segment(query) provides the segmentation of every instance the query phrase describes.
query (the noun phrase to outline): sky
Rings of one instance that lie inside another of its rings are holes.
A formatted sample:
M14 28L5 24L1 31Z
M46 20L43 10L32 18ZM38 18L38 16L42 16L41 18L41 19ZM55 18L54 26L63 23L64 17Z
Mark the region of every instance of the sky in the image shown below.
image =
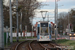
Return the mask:
M36 24L37 21L43 21L42 16L40 12L41 11L48 11L48 13L47 13L45 21L47 21L48 17L47 19L48 15L49 12L49 20L50 22L54 22L54 18L55 20L54 16L55 4L55 0L37 0L37 1L42 3L43 4L45 5L40 8L35 10L35 17L34 15L35 18L33 20L33 25ZM58 14L62 12L68 12L73 8L75 8L75 0L58 0L57 4L58 2ZM8 0L5 0L6 3L4 4L8 4ZM45 13L43 13L44 18L45 17ZM62 7L62 5L63 5L63 6Z
M54 18L55 20L54 16L55 4L55 0L38 0L36 1L43 3L41 4L45 4L45 6L43 6L40 8L34 11L36 12L35 15L36 18L33 19L33 24L34 24L38 21L43 21L42 17L41 19L42 16L40 12L41 10L44 11L48 11L49 15L49 20L50 22L54 22ZM75 8L75 0L59 0L57 1L58 7L58 14L62 12L68 12L73 8ZM47 15L45 21L47 21L48 17L47 19L48 15L47 13ZM45 16L45 13L43 13L43 16ZM62 5L63 5L63 6L62 7Z

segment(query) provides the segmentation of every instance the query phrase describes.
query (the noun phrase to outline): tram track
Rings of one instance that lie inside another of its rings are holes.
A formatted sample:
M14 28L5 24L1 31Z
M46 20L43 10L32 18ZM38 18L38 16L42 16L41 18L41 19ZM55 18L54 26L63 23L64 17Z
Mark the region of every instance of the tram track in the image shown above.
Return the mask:
M25 41L23 42L22 42L16 45L15 50L44 50L44 48L43 48L39 45L37 41Z
M21 42L17 45L16 46L15 50L29 50L28 45L29 41L23 41L25 42Z
M60 50L62 49L55 46L60 46L58 44L50 42L46 43L48 42L42 43L38 42L35 40L31 41L27 41L21 42L17 44L14 50Z
M29 44L29 46L30 50L32 50L31 43L33 42L32 40Z
M36 41L32 41L30 44L30 46L31 50L44 50L44 48L40 46L38 42Z
M58 46L52 43L42 43L44 44L40 43L39 42L40 46L41 46L45 49L43 50L60 50L62 49L55 47Z

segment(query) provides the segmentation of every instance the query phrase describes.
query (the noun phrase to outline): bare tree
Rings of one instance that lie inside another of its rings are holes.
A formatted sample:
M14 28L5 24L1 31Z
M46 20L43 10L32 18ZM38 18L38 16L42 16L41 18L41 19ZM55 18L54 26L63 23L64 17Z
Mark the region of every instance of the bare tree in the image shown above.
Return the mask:
M73 29L74 33L75 31L75 8L74 8L72 9L70 10L72 11L69 11L70 22L71 24L70 28Z
M19 3L19 9L17 10L19 10L23 13L22 20L23 30L24 28L24 26L27 25L28 30L31 31L31 26L30 19L28 18L32 17L33 18L35 14L34 10L40 7L41 4L38 2L36 1L38 0L24 0L20 2ZM19 18L20 18L20 17L19 16Z
M61 27L59 26L62 26L62 30L65 31L67 27L68 26L69 27L68 25L70 24L70 28L72 31L72 28L75 33L75 9L74 8L72 9L67 13L60 13L59 16L59 20L58 18L59 23L58 21L59 31Z
M68 17L67 13L63 12L59 14L58 23L59 30L58 28L59 32L59 33L65 31L66 31L66 30L68 23Z
M32 17L33 18L35 14L34 10L38 8L40 8L40 6L41 4L35 0L19 0L18 4L19 4L18 10L19 14L19 24L20 26L21 15L20 15L22 11L22 25L23 31L25 29L25 25L27 25L28 31L31 31L31 26L30 19L28 18ZM3 10L4 8L4 13L3 11L4 15L4 27L9 26L10 28L9 23L9 7L8 6L4 6ZM12 20L13 26L13 28L14 26L16 30L16 18L15 14L12 18L13 22ZM13 5L14 1L13 3L12 1L12 7Z

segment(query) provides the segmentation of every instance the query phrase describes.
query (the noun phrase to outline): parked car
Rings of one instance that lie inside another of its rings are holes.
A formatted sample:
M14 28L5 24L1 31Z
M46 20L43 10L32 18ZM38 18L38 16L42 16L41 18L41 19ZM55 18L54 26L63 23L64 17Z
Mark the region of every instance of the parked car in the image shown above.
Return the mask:
M70 33L69 34L70 37L75 37L75 32L72 32Z

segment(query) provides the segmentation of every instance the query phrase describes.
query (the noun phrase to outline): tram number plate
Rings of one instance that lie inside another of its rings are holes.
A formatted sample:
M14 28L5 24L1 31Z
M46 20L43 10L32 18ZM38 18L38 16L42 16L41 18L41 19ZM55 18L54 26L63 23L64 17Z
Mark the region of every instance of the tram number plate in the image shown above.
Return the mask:
M44 35L43 38L46 38Z
M43 38L45 38L44 35Z

